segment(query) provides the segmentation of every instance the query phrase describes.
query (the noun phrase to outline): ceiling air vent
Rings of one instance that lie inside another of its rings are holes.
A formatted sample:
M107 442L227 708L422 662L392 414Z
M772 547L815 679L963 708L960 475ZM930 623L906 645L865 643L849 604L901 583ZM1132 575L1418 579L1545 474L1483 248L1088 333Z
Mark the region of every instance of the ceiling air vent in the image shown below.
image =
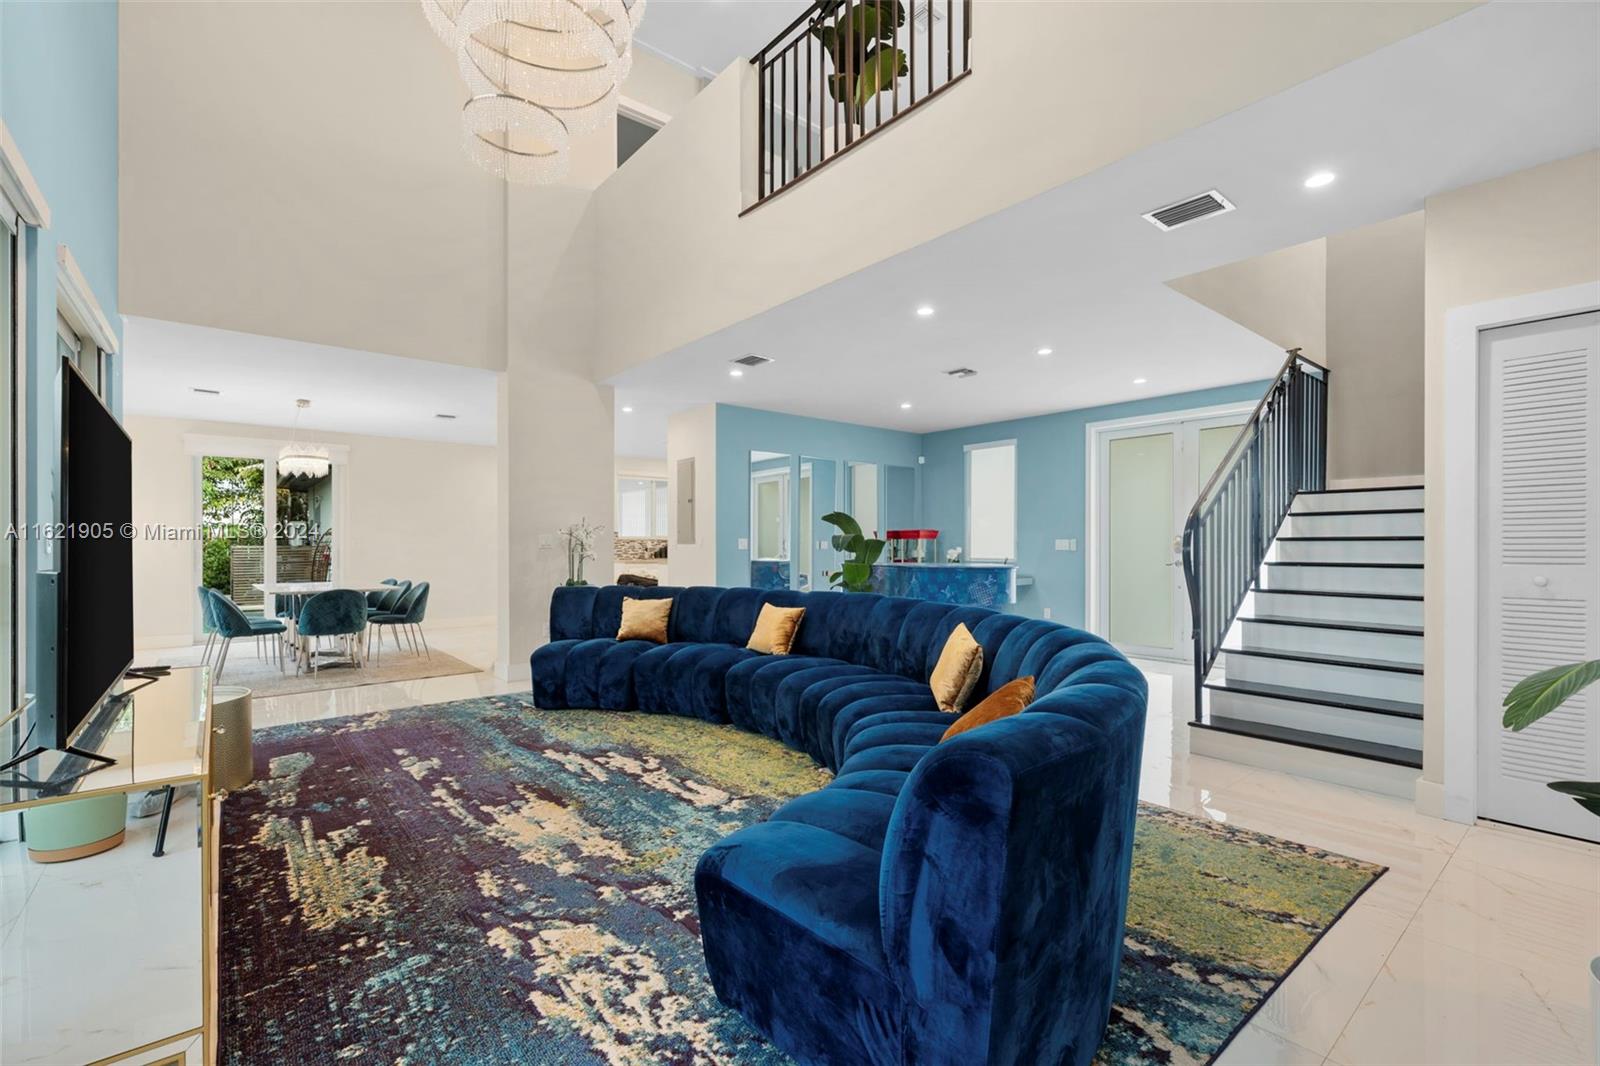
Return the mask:
M945 371L945 375L957 379L964 379L973 377L977 375L977 370L966 367L959 367L957 368Z
M773 362L771 358L758 355L752 353L730 361L737 365L747 367L757 367Z
M1197 196L1159 208L1141 216L1163 231L1169 231L1210 216L1233 211L1236 207L1216 190L1211 190Z

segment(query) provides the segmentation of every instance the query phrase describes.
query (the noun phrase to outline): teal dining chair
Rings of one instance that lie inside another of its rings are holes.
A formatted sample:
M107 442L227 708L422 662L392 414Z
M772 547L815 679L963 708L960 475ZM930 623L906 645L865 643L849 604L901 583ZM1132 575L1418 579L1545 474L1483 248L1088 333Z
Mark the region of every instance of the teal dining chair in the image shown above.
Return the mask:
M314 674L319 670L314 650L322 637L338 637L351 667L360 667L367 624L367 606L365 594L357 590L336 589L311 596L302 607L296 625L296 637L300 651L297 660L297 674L308 664Z
M393 627L397 650L401 649L400 636L403 631L411 643L413 654L417 652L417 641L421 640L421 651L431 660L431 654L422 631L422 623L425 619L430 583L423 581L412 587L396 606L396 610L370 616L368 620L376 632L377 638L373 645L375 652L381 657L382 627Z
M281 670L282 666L282 641L276 638L286 631L285 624L275 619L251 619L231 598L215 590L208 589L211 619L221 640L221 650L217 661L215 680L222 678L232 641L248 636L257 640L258 655L265 657L267 647L262 641L267 641L276 655Z

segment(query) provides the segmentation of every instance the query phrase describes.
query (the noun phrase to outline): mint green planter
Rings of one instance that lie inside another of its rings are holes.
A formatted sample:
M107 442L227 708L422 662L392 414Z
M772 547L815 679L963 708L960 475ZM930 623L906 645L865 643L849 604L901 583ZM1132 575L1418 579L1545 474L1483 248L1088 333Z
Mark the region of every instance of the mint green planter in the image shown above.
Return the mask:
M127 796L122 792L107 795L43 805L27 809L24 815L28 854L33 861L43 863L71 861L110 850L123 843L127 817Z

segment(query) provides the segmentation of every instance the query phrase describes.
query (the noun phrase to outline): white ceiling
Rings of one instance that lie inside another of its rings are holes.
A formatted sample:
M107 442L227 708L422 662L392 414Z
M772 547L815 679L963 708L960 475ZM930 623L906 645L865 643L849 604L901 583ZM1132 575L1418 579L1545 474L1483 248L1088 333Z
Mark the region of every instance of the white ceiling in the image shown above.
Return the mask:
M295 425L296 398L313 400L298 425L313 430L490 445L496 441L496 373L487 370L138 317L126 317L124 333L125 378L124 407L125 413L284 427ZM221 391L217 396L194 393L195 386ZM439 413L457 415L452 421L435 417Z
M659 425L659 444L647 450L634 440L629 450L659 455L665 445L665 412L709 400L922 432L1255 379L1270 373L1283 356L1271 343L1168 288L1166 280L1420 209L1425 197L1600 146L1600 79L1594 43L1600 38L1600 5L1500 3L1478 9L666 355L613 379L619 406L633 406L631 435ZM1164 235L1140 214L1213 187L1232 200L1239 210ZM777 361L731 380L727 362L752 351ZM1307 191L1302 179L1321 168L1339 174L1331 186ZM961 365L978 369L979 377L955 382L941 372ZM930 319L913 314L922 302L937 308Z
M737 58L750 58L808 8L806 3L795 0L650 0L635 40L653 52L698 72L702 77L713 78Z

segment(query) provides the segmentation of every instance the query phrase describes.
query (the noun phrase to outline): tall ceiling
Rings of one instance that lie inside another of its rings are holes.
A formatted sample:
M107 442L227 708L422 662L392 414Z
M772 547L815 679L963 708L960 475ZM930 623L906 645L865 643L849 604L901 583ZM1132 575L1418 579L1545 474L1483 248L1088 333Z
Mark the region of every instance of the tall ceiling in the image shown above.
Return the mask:
M806 3L789 0L650 0L635 40L656 53L679 63L710 79L716 76L735 60L752 56L807 8Z
M1490 3L1341 67L612 378L639 434L681 406L710 400L922 432L1260 378L1282 360L1278 347L1171 289L1168 280L1416 210L1428 196L1600 146L1600 67L1595 61L1600 5ZM1141 218L1142 213L1215 187L1238 209L1164 234ZM733 379L728 361L753 351L776 361ZM1307 190L1303 179L1322 168L1339 175L1331 186ZM979 371L975 378L952 381L943 372L962 365Z

